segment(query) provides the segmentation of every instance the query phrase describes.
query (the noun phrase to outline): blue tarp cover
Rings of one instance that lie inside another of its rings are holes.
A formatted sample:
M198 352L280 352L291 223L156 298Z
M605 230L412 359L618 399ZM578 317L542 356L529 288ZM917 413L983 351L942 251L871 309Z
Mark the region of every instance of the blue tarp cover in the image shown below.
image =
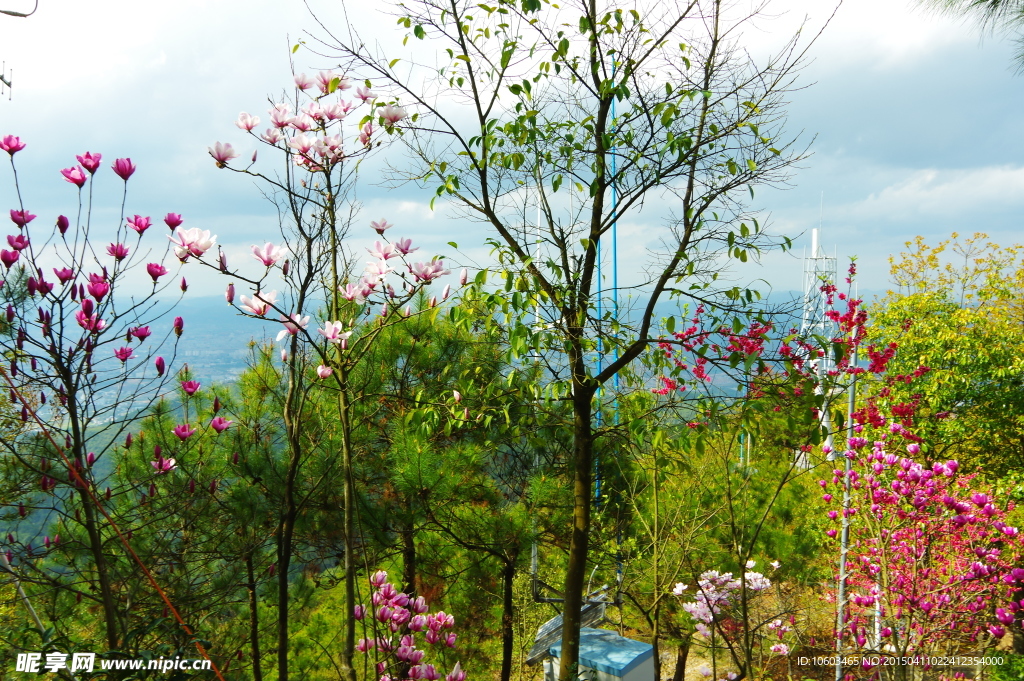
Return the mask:
M582 628L580 644L580 664L617 677L623 677L639 665L653 656L653 645L622 637L613 631L600 629ZM549 653L555 657L560 657L561 640L549 647Z

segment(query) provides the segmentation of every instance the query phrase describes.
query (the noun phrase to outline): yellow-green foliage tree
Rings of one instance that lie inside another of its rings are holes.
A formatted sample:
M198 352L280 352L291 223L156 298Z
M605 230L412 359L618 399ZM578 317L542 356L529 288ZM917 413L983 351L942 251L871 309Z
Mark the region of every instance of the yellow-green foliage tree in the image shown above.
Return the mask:
M872 388L879 396L862 408L861 417L870 419L876 406L898 416L913 410L912 431L922 439L928 457L934 459L955 458L990 475L1004 476L1024 464L1024 251L1024 246L998 246L981 233L965 238L953 232L952 238L930 247L921 236L907 243L908 251L890 259L894 289L872 306L869 334L869 361L884 361L890 343L898 343L899 349L889 361L886 385Z

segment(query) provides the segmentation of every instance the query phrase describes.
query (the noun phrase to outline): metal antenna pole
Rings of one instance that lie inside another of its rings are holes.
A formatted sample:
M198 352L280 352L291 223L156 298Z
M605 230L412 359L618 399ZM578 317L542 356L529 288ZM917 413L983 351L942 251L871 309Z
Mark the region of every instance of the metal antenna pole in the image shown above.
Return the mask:
M852 464L851 459L844 454L844 473L843 514L840 551L836 625L836 658L835 681L842 681L843 672L842 657L842 634L845 624L847 565L850 525L849 513L852 503L850 489L850 476ZM854 434L853 412L855 411L855 396L856 374L854 374L848 388L847 438L852 438ZM854 348L852 363L856 367L857 357L856 348Z

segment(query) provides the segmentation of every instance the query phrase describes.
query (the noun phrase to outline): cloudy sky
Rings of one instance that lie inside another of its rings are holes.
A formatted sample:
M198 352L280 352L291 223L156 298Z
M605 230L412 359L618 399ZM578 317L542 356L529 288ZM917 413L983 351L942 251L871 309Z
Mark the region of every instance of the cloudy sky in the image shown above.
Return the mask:
M140 168L131 183L127 212L157 216L172 210L184 214L189 225L211 229L239 257L250 244L272 238L277 222L253 186L241 177L215 168L205 149L216 140L232 141L243 152L252 148L232 123L242 109L265 115L267 98L290 84L291 57L298 72L333 66L304 49L292 56L288 47L316 24L299 0L183 0L161 3L132 0L39 0L39 10L27 20L0 16L0 57L14 81L13 98L0 101L0 134L17 134L31 146L18 157L28 207L48 220L74 207L75 191L57 172L85 150L102 152L106 160L129 155ZM1024 192L1024 80L1011 72L1012 45L996 36L982 39L972 25L922 12L913 0L846 0L815 46L801 82L808 87L792 95L788 127L813 140L812 153L787 191L764 191L756 197L775 231L797 238L797 256L770 255L751 277L763 277L778 291L801 287L798 255L821 216L825 243L841 256L859 255L862 288L884 290L888 277L887 258L917 233L936 241L954 232L986 231L999 243L1017 243ZM390 193L369 183L360 190L367 221L386 214L402 234L440 248L450 239L479 249L481 234L428 213L428 196L411 189ZM755 52L777 43L807 16L810 28L820 27L835 8L824 0L780 0L769 5L778 18L761 22L746 37ZM400 39L391 17L377 13L377 3L351 3L347 18L340 3L309 0L322 22L336 30L352 22L364 36L391 46ZM622 226L622 237L638 255L647 246L643 219ZM120 181L107 172L100 201L116 221ZM0 203L15 205L9 170L0 170ZM218 293L224 284L215 277L197 274L193 284ZM2 9L28 11L34 0L0 0Z

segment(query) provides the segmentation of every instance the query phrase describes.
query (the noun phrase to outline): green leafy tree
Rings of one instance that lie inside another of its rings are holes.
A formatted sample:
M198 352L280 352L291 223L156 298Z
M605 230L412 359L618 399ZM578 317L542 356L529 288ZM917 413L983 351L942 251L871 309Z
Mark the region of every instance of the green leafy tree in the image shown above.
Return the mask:
M571 543L564 581L565 609L561 679L573 676L578 660L579 614L585 587L589 551L595 444L602 434L594 419L597 392L657 341L655 308L676 294L718 300L735 313L754 295L714 284L725 260L748 261L764 248L789 242L769 237L741 202L752 187L782 181L799 157L782 130L782 108L801 53L793 42L779 55L758 66L736 47L732 38L738 26L719 0L653 6L641 10L583 1L560 5L537 0L445 3L427 0L399 6L399 21L412 40L425 40L444 60L437 72L406 70L400 57L372 54L358 38L334 45L349 68L398 103L363 120L397 132L413 155L412 165L392 169L394 181L412 180L432 186L438 198L491 228L505 293L481 292L491 309L508 315L512 353L521 357L539 351L553 354L549 396L572 403L573 447L570 456L574 502ZM628 319L610 313L609 286L598 277L602 244L607 250L615 224L637 214L654 193L666 192L676 201L676 214L657 233L660 244L631 286L637 311ZM538 225L527 209L527 191L536 192L541 215ZM608 360L599 370L588 360L600 342ZM537 306L541 306L542 325L531 322ZM421 77L433 84L430 93L420 88Z
M926 454L931 460L955 459L990 476L1006 477L1024 465L1024 360L1021 330L1024 319L1024 250L1019 246L1003 247L987 241L983 233L964 238L954 233L952 238L930 247L921 236L907 243L908 251L890 260L894 289L872 306L868 339L869 362L888 364L888 372L882 385L865 383L865 389L876 393L861 410L862 421L888 410L922 438Z

